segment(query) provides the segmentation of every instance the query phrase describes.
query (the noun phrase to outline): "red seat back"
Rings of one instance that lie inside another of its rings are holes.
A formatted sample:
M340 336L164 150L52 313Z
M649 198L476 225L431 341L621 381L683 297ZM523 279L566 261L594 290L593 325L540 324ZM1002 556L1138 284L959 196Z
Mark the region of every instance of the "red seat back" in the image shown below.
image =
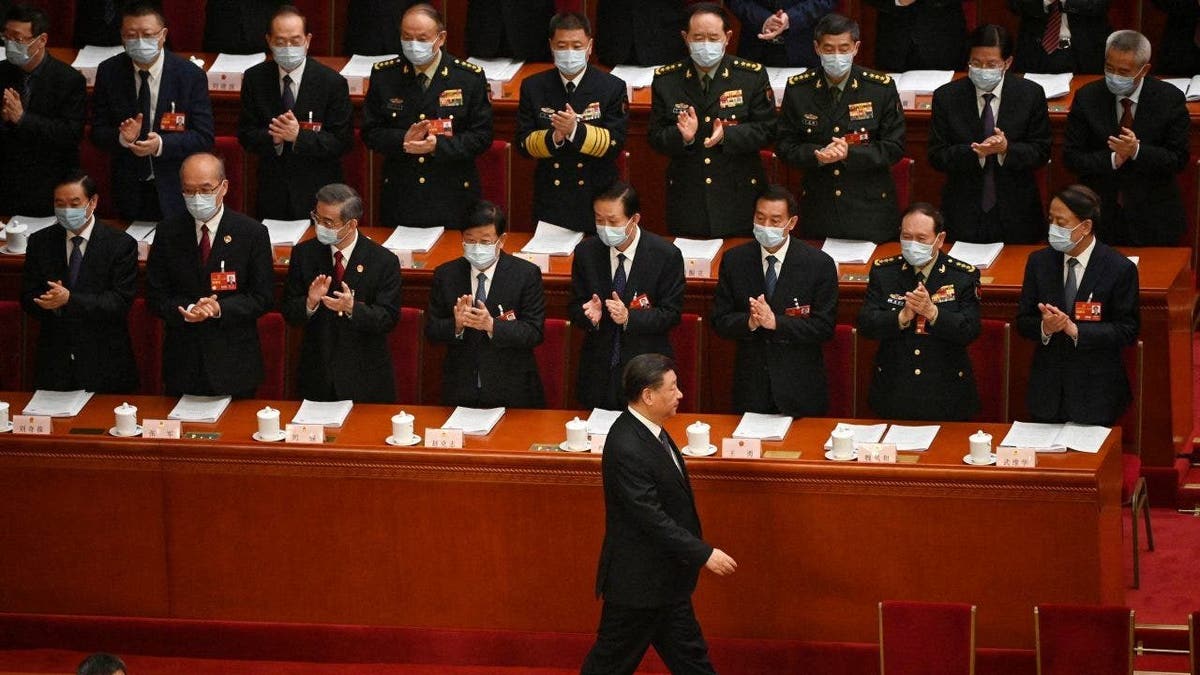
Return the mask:
M630 183L630 163L631 153L627 149L618 154L615 162L619 179L628 184Z
M135 297L127 318L133 352L138 371L139 383L139 393L151 395L161 395L163 391L162 362L163 322L153 314L143 297Z
M231 209L242 213L246 213L245 155L235 136L217 136L215 140L214 151L217 156L223 158L229 187L223 203Z
M1009 422L1009 408L1011 328L1009 323L1002 320L986 319L981 322L982 326L979 337L968 347L968 353L975 376L977 389L980 393L981 408L975 420L986 422Z
M168 26L168 45L171 50L178 52L198 52L202 50L206 8L206 0L163 0L160 5Z
M896 196L898 208L902 213L908 207L913 190L912 182L914 159L909 157L903 157L891 167L892 176L896 186Z
M975 607L968 604L892 601L879 602L880 664L881 675L974 675L974 661Z
M285 397L286 361L286 324L281 313L274 310L259 317L257 323L264 368L264 378L257 390L256 397L262 399L279 400Z
M356 128L354 132L354 137L350 151L342 156L343 182L357 190L363 200L364 212L361 221L361 225L374 226L372 203L370 192L372 185L370 178L370 152L361 139L361 130Z
M678 412L693 412L699 410L702 399L702 366L704 329L703 318L696 314L686 313L681 316L681 322L671 330L669 337L676 364L676 372L679 389L684 393L678 407Z
M768 184L775 184L779 182L778 159L776 154L771 149L761 149L759 152L761 162L762 162Z
M1127 607L1109 606L1041 605L1035 608L1035 632L1038 675L1132 675L1133 666L1134 612Z
M331 49L333 26L333 12L332 3L328 0L294 0L291 4L295 5L306 18L308 32L313 35L308 53L312 56L328 56L334 53Z
M835 334L832 340L825 342L822 348L826 375L829 403L828 416L839 418L853 418L856 414L857 348L857 330L853 325L837 324L835 328Z
M1200 179L1200 159L1188 163L1184 171L1179 174L1177 179L1186 216L1186 226L1179 245L1190 248L1192 252L1192 269L1195 270L1200 262L1200 210L1200 187L1198 183Z
M90 125L85 131L85 138L80 145L80 161L81 169L87 173L96 184L97 193L100 197L97 208L97 216L102 219L117 218L116 200L111 188L111 157L90 141L91 130Z
M21 383L24 343L23 327L30 322L24 321L19 301L13 300L0 301L0 345L4 346L0 351L0 391L15 391L21 389Z
M424 322L424 310L402 306L398 323L389 335L389 340L394 378L396 386L396 402L402 404L418 404L422 402L421 395Z
M1122 351L1122 362L1131 388L1131 402L1115 423L1121 428L1123 445L1126 451L1140 456L1142 430L1144 371L1144 341L1138 340L1136 344Z
M568 407L567 384L569 380L570 322L563 319L545 318L543 329L543 341L533 350L545 396L545 407L552 409L563 409Z
M511 175L511 144L505 141L494 140L490 148L477 159L476 163L480 176L482 198L496 204L507 213L509 211Z

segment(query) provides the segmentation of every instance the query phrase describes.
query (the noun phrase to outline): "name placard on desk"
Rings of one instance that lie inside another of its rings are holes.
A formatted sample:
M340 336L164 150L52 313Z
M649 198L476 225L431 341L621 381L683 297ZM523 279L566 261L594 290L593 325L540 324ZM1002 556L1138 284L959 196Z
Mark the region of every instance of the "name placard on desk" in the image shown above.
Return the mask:
M711 274L712 260L699 258L685 258L685 277L690 278L711 278Z
M544 275L550 273L550 255L541 253L530 253L519 251L512 254L516 257L527 261L537 266Z
M463 431L460 429L430 428L425 428L425 441L424 445L428 447L446 449L459 449L463 448Z
M325 431L324 427L320 425L294 424L289 423L286 426L285 443L294 443L320 444L325 442Z
M13 434L38 435L48 435L52 433L53 428L52 419L48 416L13 415Z
M392 251L398 259L401 268L413 268L414 264L413 251L406 249L394 249Z
M589 439L590 451L595 454L602 454L606 440L607 435L597 434L590 434Z
M725 438L722 442L722 457L757 459L762 457L761 443L760 439Z
M888 444L880 443L861 443L857 444L858 458L858 462L863 463L874 463L893 464L897 462L897 445L889 443Z
M181 439L182 435L181 424L181 420L145 419L143 422L143 437L151 439Z
M1000 467L1011 468L1034 468L1037 464L1037 453L1035 449L1031 448L1005 447L998 447L996 450L996 465Z

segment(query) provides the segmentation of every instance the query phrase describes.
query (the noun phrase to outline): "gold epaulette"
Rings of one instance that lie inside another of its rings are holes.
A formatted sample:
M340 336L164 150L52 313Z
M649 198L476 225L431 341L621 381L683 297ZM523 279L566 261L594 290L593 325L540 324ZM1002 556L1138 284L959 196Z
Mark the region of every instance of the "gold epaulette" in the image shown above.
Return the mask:
M892 81L889 75L885 73L868 69L862 69L862 77L869 81L884 85L890 84Z
M455 58L452 62L454 65L462 69L479 74L483 74L483 69L477 65L461 59Z
M377 62L373 65L373 70L383 70L399 64L404 63L403 59L398 57Z
M945 257L947 263L967 273L974 273L976 270L975 266L946 255Z
M675 63L669 64L656 68L653 75L661 75L679 70L685 67L687 62L685 61L680 61Z
M878 267L897 263L903 261L903 255L895 255L893 256L884 258L876 259L873 264L874 266Z
M760 72L763 68L761 64L752 61L736 58L732 61L734 66L741 69L753 72Z
M815 79L818 71L815 69L809 69L804 72L790 77L787 82L789 86Z

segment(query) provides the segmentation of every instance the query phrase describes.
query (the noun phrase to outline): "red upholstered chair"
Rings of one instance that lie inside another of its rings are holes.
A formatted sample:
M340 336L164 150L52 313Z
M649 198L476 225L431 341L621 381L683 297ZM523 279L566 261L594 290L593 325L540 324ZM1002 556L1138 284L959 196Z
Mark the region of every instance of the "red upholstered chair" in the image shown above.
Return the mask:
M205 19L205 2L197 2L193 0L162 0L161 7L169 28L168 37L168 47L172 50L178 52L198 52L202 50Z
M561 12L584 12L584 0L555 0L556 11Z
M1184 171L1179 174L1178 180L1187 219L1187 225L1178 245L1192 249L1192 267L1194 271L1200 261L1200 204L1200 166L1200 160L1188 164Z
M375 225L371 205L370 192L372 185L370 178L370 152L361 139L361 130L356 128L351 149L342 158L343 182L358 191L363 201L364 213L361 220L362 224L370 226Z
M1142 517L1145 524L1148 551L1154 551L1147 486L1146 480L1141 476L1141 436L1143 412L1144 358L1144 342L1139 340L1136 345L1123 351L1122 358L1131 388L1132 402L1116 424L1121 427L1125 446L1133 451L1122 452L1122 505L1129 505L1132 511L1131 534L1133 557L1133 589L1140 588L1140 542L1138 517Z
M151 312L143 297L135 297L128 316L128 324L135 361L138 369L139 383L139 393L151 395L161 395L163 391L162 362L163 322Z
M1034 609L1037 670L1039 675L1131 675L1133 667L1134 612L1127 607L1109 606L1041 605Z
M1196 626L1200 621L1200 612L1193 612L1188 616L1189 636L1189 651L1190 671L1191 675L1200 675L1200 654L1197 654Z
M896 196L898 208L901 212L908 208L910 197L913 192L913 167L915 160L909 157L902 157L899 161L894 164L891 169L893 179L896 185Z
M972 675L975 671L975 606L967 604L894 601L879 602L880 675Z
M1003 320L987 319L982 321L981 335L968 347L968 354L972 364L981 401L981 409L975 420L983 422L1009 422L1009 413L1011 325Z
M264 380L257 389L256 397L262 399L279 400L284 398L285 392L287 343L286 338L286 324L280 312L272 311L259 317L257 323L264 368Z
M477 159L476 163L480 176L482 198L496 204L507 213L509 209L511 190L511 160L512 152L510 143L498 140L493 142L490 148Z
M823 348L829 404L828 416L840 418L854 418L856 413L857 349L857 329L853 326L839 323L835 328L835 334L832 340L824 343Z
M1043 213L1048 213L1050 199L1052 194L1049 182L1050 168L1050 164L1054 161L1050 159L1047 164L1034 170L1034 177L1040 193L1042 208Z
M246 209L245 196L246 192L245 175L245 156L236 136L217 136L215 140L214 151L216 155L223 158L224 162L226 175L229 185L224 204L233 210L244 213Z
M779 165L777 156L771 149L761 149L759 154L766 176L768 184L775 184L779 182Z
M85 138L80 145L80 164L82 169L95 181L100 198L97 208L97 215L102 219L117 218L116 201L111 189L111 157L92 143L90 139L91 130L90 125L85 131Z
M389 335L389 340L396 391L397 404L421 404L422 364L424 344L424 311L418 308L401 307L399 322Z
M306 17L308 28L313 36L308 53L313 56L329 56L335 52L330 51L333 27L332 22L333 12L332 3L328 0L293 0L292 4L296 6Z
M699 410L701 401L703 345L704 326L702 317L696 314L686 313L681 316L681 323L671 330L669 337L675 360L678 385L684 396L677 409L681 412L691 412Z
M979 23L977 0L963 0L962 7L966 22L966 30L969 32L975 30Z
M552 409L563 409L567 407L567 387L570 371L569 363L570 355L570 322L563 319L545 318L543 329L543 341L534 350L535 357L544 391L546 407Z
M630 181L630 162L631 154L629 150L624 150L616 157L616 167L618 172L618 176L620 180L628 184Z
M15 391L21 389L21 381L24 349L23 348L23 328L25 324L22 310L18 301L14 300L0 301L0 345L4 345L0 350L0 391Z

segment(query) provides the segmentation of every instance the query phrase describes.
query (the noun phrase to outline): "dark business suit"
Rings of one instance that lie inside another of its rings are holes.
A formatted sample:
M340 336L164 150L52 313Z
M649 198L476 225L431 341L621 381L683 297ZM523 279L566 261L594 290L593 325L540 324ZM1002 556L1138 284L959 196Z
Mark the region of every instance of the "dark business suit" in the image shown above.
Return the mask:
M273 261L269 236L264 225L244 215L225 209L212 242L208 264L201 267L194 219L189 215L163 220L158 226L147 265L146 295L149 308L165 321L163 352L163 374L166 393L171 396L185 394L252 396L263 378L263 363L256 321L273 305ZM178 309L215 294L221 308L221 317L197 323L186 323ZM225 272L237 272L237 291L213 291L210 273L221 271L223 262Z
M624 81L594 67L587 67L573 94L568 97L559 71L553 68L522 80L518 112L515 145L520 154L538 159L534 177L533 218L578 231L594 233L593 196L618 178L616 159L623 151L628 117L627 91ZM564 111L569 103L579 117L574 138L556 147L553 140L552 111Z
M605 506L605 534L598 567L595 591L605 599L597 641L582 667L584 675L633 673L649 645L653 645L672 672L703 673L713 672L690 600L700 571L714 550L704 541L685 463L673 441L667 436L668 449L643 422L626 409L614 422L605 441L602 466Z
M778 323L773 331L760 327L753 331L749 330L749 298L765 294L762 248L757 242L748 242L730 250L722 257L712 317L713 328L721 337L737 341L733 388L733 404L736 412L779 413L794 417L819 416L827 413L828 399L822 344L834 336L838 293L837 268L830 256L792 237L785 257L777 265L778 280L773 295L768 299Z
M686 0L597 0L596 53L600 62L609 66L624 64L648 66L665 64L684 58L688 52L681 35L687 26Z
M1070 33L1071 43L1069 49L1060 49L1051 54L1046 53L1042 43L1047 23L1048 15L1043 0L1008 0L1010 10L1021 18L1015 46L1013 68L1016 72L1049 73L1072 72L1078 74L1103 72L1105 42L1111 31L1107 18L1110 0L1064 0L1062 8Z
M1200 48L1195 39L1196 26L1200 19L1200 5L1194 0L1151 0L1156 8L1167 15L1161 45L1155 45L1154 50L1155 72L1160 75L1185 77L1190 77L1200 72Z
M580 358L576 395L581 408L621 409L624 405L621 378L624 367L632 357L647 353L673 354L669 339L670 330L680 322L685 284L683 257L679 249L660 237L641 228L633 263L626 262L627 283L620 297L627 308L636 295L644 294L651 305L644 309L630 309L627 325L622 327L613 322L605 307L599 325L594 327L581 308L595 294L603 301L613 296L611 249L596 237L587 238L575 248L572 266L572 299L567 311L572 324L586 331ZM611 364L614 339L620 343L618 364Z
M418 4L419 0L349 0L347 8L347 25L344 46L344 54L348 56L356 54L373 56L402 53L399 24L405 11L413 5Z
M1041 85L1007 74L998 92L1000 98L994 126L1004 131L1009 147L1001 164L997 156L990 156L983 168L970 144L984 141L984 129L978 103L978 91L967 77L939 87L934 93L928 155L931 165L947 175L941 205L950 239L974 242L1034 243L1044 239L1046 230L1040 190L1034 172L1047 163L1050 153L1051 133L1044 93ZM992 171L996 200L989 212L982 210L985 171Z
M1174 86L1146 76L1135 108L1132 130L1141 143L1137 158L1128 160L1117 169L1113 170L1107 137L1120 135L1117 99L1100 80L1084 86L1076 92L1067 120L1063 154L1065 166L1079 177L1079 181L1096 191L1101 197L1101 216L1096 231L1101 240L1117 245L1156 246L1175 246L1188 225L1177 179L1188 163L1190 119L1183 94Z
M268 51L264 36L271 32L269 23L280 5L287 4L285 0L206 0L203 51L211 53L251 54Z
M77 0L75 5L73 44L77 49L88 45L101 46L114 46L122 44L120 33L122 21L121 8L124 3L120 0Z
M81 389L101 393L127 393L136 390L138 378L127 321L135 293L137 272L137 247L135 241L123 232L94 221L76 283L69 283L68 242L72 234L57 224L34 233L29 239L23 273L21 300L24 310L41 324L37 347L36 388L66 391ZM67 304L56 310L45 310L33 302L48 289L47 281L61 282L70 292Z
M729 9L743 25L737 52L740 57L772 67L795 66L815 67L819 62L813 47L813 27L820 18L834 10L837 4L835 0L730 0L727 4ZM783 10L788 17L789 27L780 37L781 43L765 42L757 38L765 21L779 10Z
M467 53L472 56L484 58L510 57L520 61L548 62L552 60L547 36L549 22L556 12L554 0L468 0L467 7L466 34Z
M47 53L41 64L28 76L32 78L29 99L24 105L24 113L18 125L0 121L0 212L11 215L53 216L53 191L56 183L79 164L79 146L83 138L86 100L86 81L78 71ZM6 61L0 64L0 92L11 88L21 97L26 77L26 72Z
M309 57L306 62L298 91L294 89L295 103L292 109L297 121L321 123L320 131L301 128L294 143L284 142L281 153L277 151L268 129L271 120L284 112L279 67L273 60L258 64L245 72L242 86L238 136L241 146L258 156L257 217L269 219L292 220L306 219L313 207L315 192L325 185L342 182L341 158L353 144L352 117L353 113L346 80L337 72Z
M1101 321L1077 321L1078 344L1061 331L1053 335L1047 344L1042 344L1040 303L1052 304L1074 318L1074 304L1064 307L1064 254L1048 248L1034 252L1027 260L1017 319L1017 331L1036 343L1027 392L1028 410L1033 421L1064 422L1112 426L1130 401L1130 389L1121 356L1122 349L1135 343L1139 332L1139 283L1137 266L1124 255L1097 240L1073 301L1101 303Z
M112 186L119 215L126 220L145 219L155 205L142 203L143 189L142 180L147 162L152 164L159 209L164 219L186 215L180 184L179 170L183 160L190 155L211 149L214 141L214 123L206 75L199 67L165 49L160 56L164 60L155 114L150 129L161 137L162 156L149 158L136 156L120 144L119 127L123 121L139 114L135 67L128 54L119 54L99 64L92 99L93 112L91 138L94 143L112 156ZM162 113L171 112L173 103L176 112L186 113L186 130L181 132L162 131L161 127Z
M395 255L359 233L350 258L344 262L344 282L354 291L354 311L347 317L320 305L310 317L306 306L309 285L318 274L334 277L333 249L313 238L293 247L281 310L289 323L303 327L304 334L297 377L300 397L311 400L353 400L357 402L390 403L395 401L395 388L388 336L400 317L401 279ZM329 295L341 290L341 285L331 281Z
M966 23L961 0L916 0L913 4L903 7L896 5L895 0L864 0L878 11L876 31L874 68L890 72L924 69L949 70L961 69L966 50Z
M542 342L545 313L545 301L540 270L533 264L502 252L497 262L485 305L495 322L491 338L481 330L465 328L462 338L456 337L453 308L461 295L475 296L477 272L464 257L440 265L434 272L427 315L426 336L432 341L446 343L448 350L443 364L442 405L463 405L473 407L539 408L544 406L544 394L533 349ZM501 305L504 312L514 312L514 320L499 319Z

